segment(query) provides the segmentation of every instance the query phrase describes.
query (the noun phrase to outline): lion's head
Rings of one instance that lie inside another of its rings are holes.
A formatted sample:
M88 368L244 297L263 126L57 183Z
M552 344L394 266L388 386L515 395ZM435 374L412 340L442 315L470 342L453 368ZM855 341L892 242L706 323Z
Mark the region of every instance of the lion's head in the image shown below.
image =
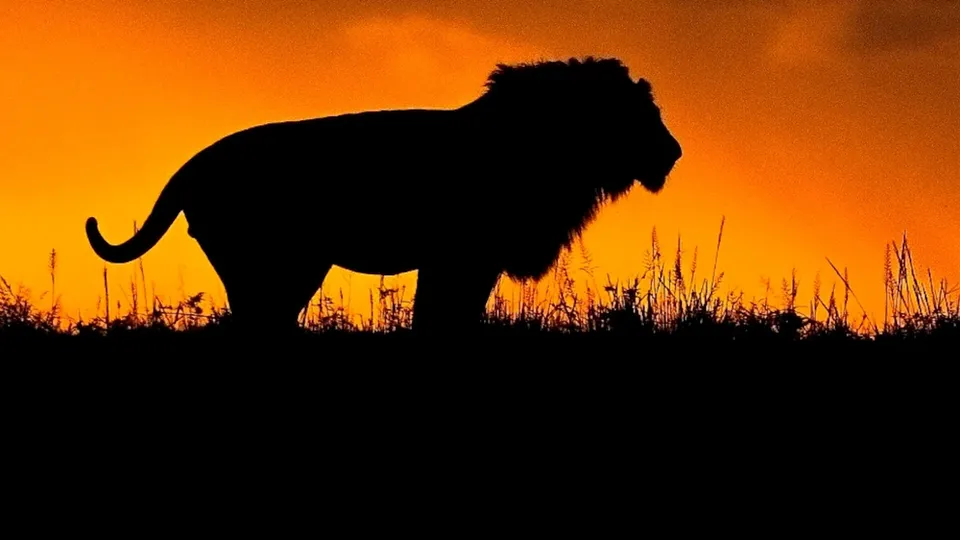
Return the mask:
M504 263L506 273L513 279L540 279L555 263L563 247L568 247L594 218L604 202L617 200L638 182L651 192L659 192L681 154L681 147L663 123L658 106L654 102L650 83L643 79L632 80L626 67L617 59L596 59L589 57L583 60L547 61L498 66L487 78L485 94L462 108L471 115L468 135L471 156L480 152L488 161L476 169L485 182L475 193L479 201L493 193L505 194L520 212L511 212L508 220L497 220L490 224L492 249Z
M660 191L682 152L680 145L665 125L653 96L651 84L645 79L631 80L628 69L619 59L597 59L588 56L585 60L549 61L511 65L500 64L487 78L487 90L482 99L496 104L496 108L513 119L521 118L537 126L517 135L526 138L524 144L533 151L549 153L565 152L584 157L577 163L565 162L560 172L569 179L589 182L605 196L615 198L626 192L635 180L653 193Z

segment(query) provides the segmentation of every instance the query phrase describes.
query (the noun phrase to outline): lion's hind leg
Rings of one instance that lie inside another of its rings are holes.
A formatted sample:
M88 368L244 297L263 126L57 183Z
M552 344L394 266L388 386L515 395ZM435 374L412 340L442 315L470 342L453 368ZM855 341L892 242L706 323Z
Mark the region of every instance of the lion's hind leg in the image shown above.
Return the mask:
M224 285L226 290L231 309L239 328L252 332L261 332L272 335L297 331L298 325L298 317L320 286L330 266L319 268L314 267L313 276L299 270L283 276L282 272L259 274L240 280L236 280Z
M441 267L429 266L419 269L413 309L413 328L417 333L429 335L468 332L479 329L489 296L501 272L499 268L475 267L466 270L456 265L445 265Z
M202 249L224 285L231 315L231 327L246 338L254 338L260 335L275 335L295 332L298 327L298 316L319 288L332 265L275 259L261 256L254 260L249 254L249 250L198 239Z

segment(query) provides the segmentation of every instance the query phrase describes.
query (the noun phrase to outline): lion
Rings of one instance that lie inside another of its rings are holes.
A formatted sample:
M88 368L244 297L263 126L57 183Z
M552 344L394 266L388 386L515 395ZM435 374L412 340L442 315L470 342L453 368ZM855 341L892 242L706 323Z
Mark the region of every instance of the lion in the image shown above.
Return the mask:
M141 257L159 241L182 211L187 221L188 235L195 239L222 282L235 324L264 330L297 327L298 316L322 284L333 264L358 273L390 275L417 270L412 327L417 332L446 332L475 328L482 321L489 295L502 273L515 280L539 280L555 265L562 251L576 240L605 203L616 201L638 183L651 193L659 193L683 151L665 124L646 78L634 81L619 58L588 58L495 65L479 97L457 108L374 110L258 125L227 135L193 155L167 182L139 231L120 245L111 245L100 235L96 218L87 218L86 233L93 251L108 263L126 263Z

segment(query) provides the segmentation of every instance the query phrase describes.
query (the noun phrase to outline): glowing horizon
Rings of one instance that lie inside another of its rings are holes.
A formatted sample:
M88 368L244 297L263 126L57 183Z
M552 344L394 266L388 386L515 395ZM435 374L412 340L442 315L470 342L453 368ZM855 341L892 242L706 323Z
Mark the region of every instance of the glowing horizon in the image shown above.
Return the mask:
M230 132L261 123L375 109L457 107L479 96L485 76L497 63L591 55L620 57L635 76L650 79L668 125L685 149L663 192L654 196L640 189L604 210L583 236L599 274L626 281L641 272L654 226L665 256L672 257L678 235L683 241L685 272L696 246L700 269L711 267L721 218L726 218L717 271L725 272L725 286L762 299L769 279L773 292L798 269L801 308L805 309L818 273L823 291L840 282L827 260L848 271L853 289L872 315L884 313L883 265L886 245L907 233L919 270L960 282L960 189L960 104L950 97L960 94L960 6L940 1L938 11L897 1L878 7L864 2L770 3L765 6L690 6L680 2L601 2L592 8L547 2L540 6L510 6L469 0L454 7L425 8L403 2L349 8L323 2L254 7L178 1L161 4L101 1L84 5L16 2L0 8L0 54L7 69L0 83L4 129L0 130L0 161L4 167L0 223L4 229L0 277L30 287L35 298L50 287L47 265L50 249L58 251L57 291L67 315L94 316L103 287L102 267L108 266L111 301L126 305L130 280L141 273L137 264L106 265L92 253L82 230L85 218L95 215L108 242L122 242L143 221L170 175L195 152ZM222 285L185 228L182 215L159 244L143 258L148 286L167 299L203 290L225 304ZM366 312L367 293L380 279L333 269L324 284L324 293L350 287L354 312ZM391 279L413 295L414 273Z

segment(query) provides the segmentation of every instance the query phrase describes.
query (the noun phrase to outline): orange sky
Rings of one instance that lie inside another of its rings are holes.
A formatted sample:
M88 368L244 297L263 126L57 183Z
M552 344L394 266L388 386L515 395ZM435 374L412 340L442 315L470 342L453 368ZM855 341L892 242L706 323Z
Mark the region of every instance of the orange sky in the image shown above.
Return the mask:
M960 1L855 1L540 1L531 6L490 0L421 3L391 0L344 2L259 2L165 1L4 1L0 6L0 275L39 294L50 288L46 265L51 247L59 253L57 291L69 313L91 315L102 292L102 264L88 246L83 221L94 215L109 242L128 238L134 219L141 224L169 176L196 151L224 135L254 124L368 109L457 106L479 96L485 76L495 63L591 54L617 56L651 82L669 127L684 146L684 156L662 193L654 196L640 190L605 210L584 237L600 273L628 279L639 272L654 225L667 252L681 234L685 251L699 246L701 269L710 266L721 216L727 217L719 264L728 285L762 297L764 277L777 285L797 267L804 304L817 271L826 289L836 280L824 257L849 270L854 289L870 310L883 310L882 270L885 244L907 231L919 265L960 283L960 88ZM222 302L222 286L186 230L183 216L144 260L147 279L161 296L177 299L181 292L210 291ZM358 310L366 310L367 292L379 279L334 269L323 286L328 293L342 286ZM110 265L111 299L123 301L137 265ZM411 297L414 273L402 278Z

